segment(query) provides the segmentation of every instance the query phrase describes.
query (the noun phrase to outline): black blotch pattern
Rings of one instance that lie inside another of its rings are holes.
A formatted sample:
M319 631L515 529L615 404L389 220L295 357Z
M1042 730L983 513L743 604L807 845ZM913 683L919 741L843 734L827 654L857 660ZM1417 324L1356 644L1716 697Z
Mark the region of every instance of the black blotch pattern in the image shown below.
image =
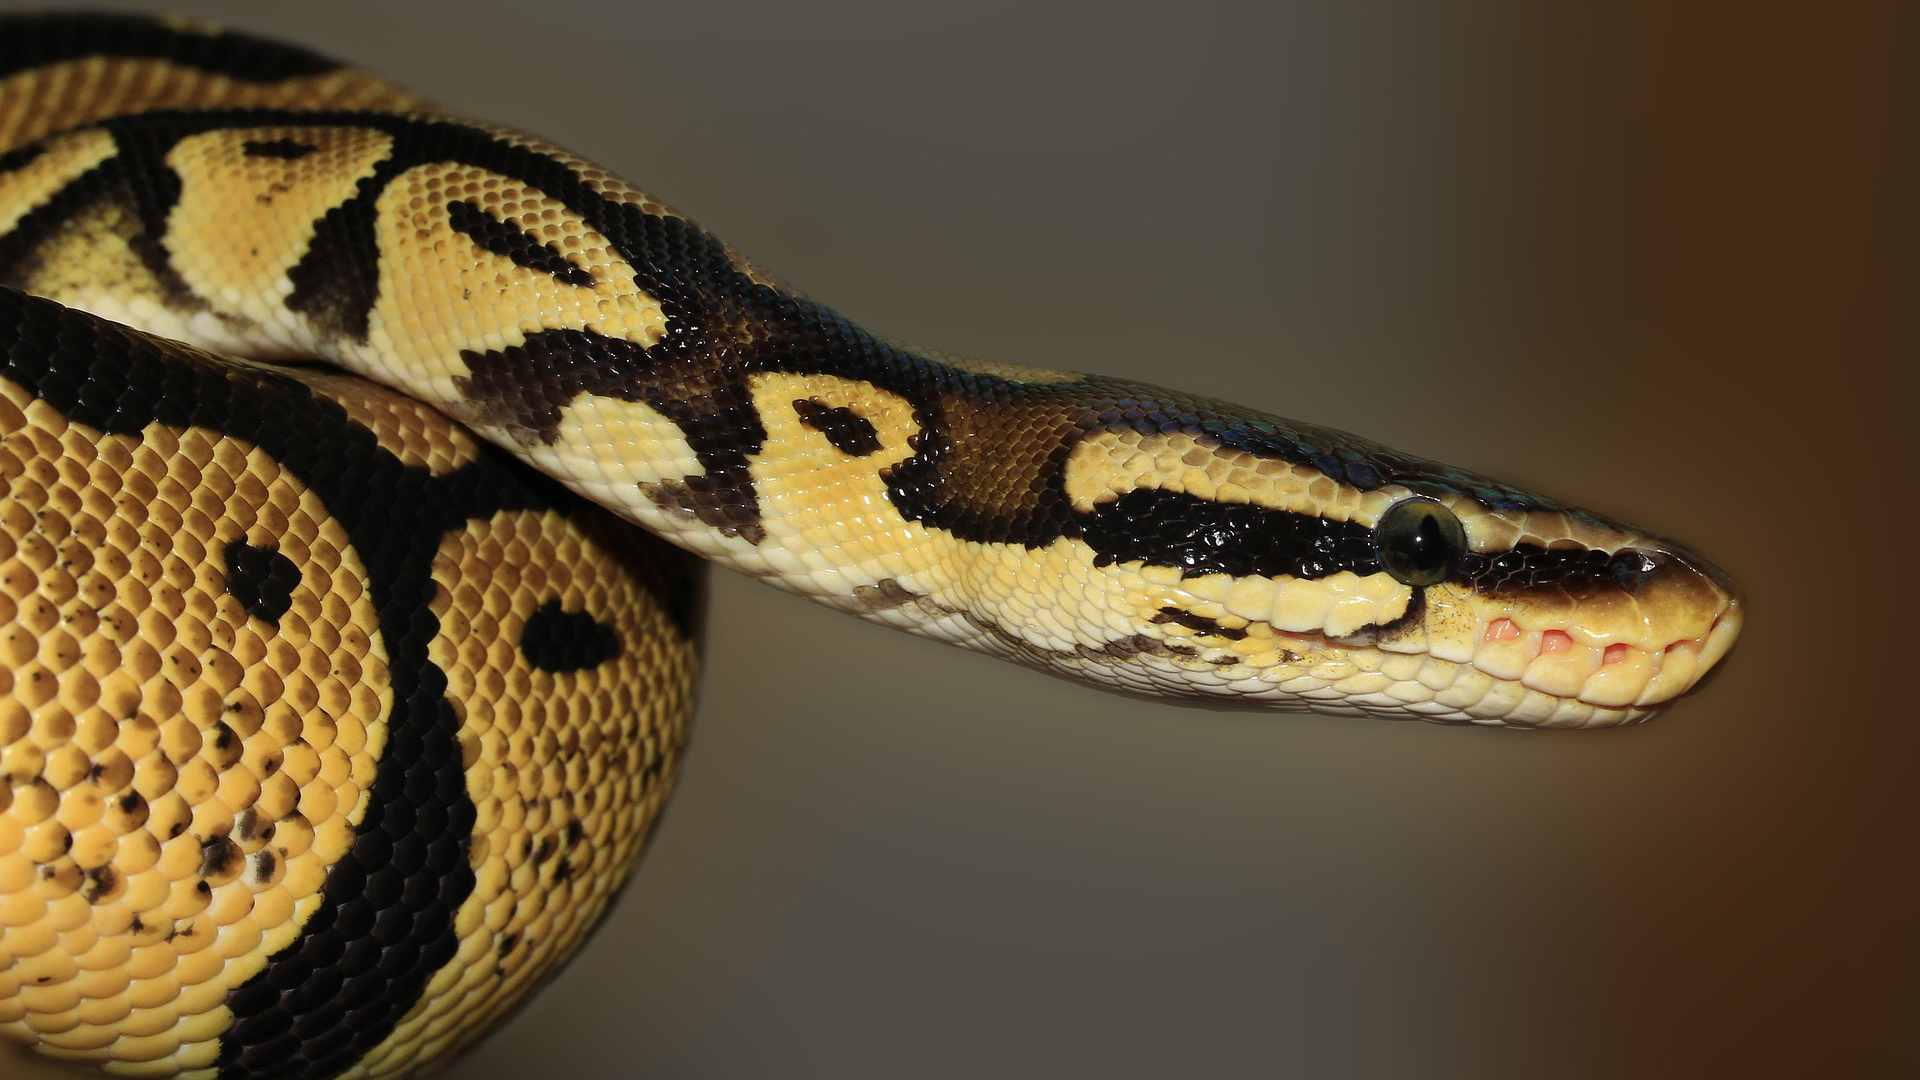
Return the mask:
M228 594L238 600L252 617L276 625L291 607L293 589L301 582L300 570L293 561L277 551L236 540L227 543L223 551L227 568L225 589Z
M38 159L45 151L45 143L35 143L15 148L0 154L0 175L20 170Z
M543 511L576 504L554 482L491 450L447 475L401 463L334 403L288 373L223 365L43 299L0 287L0 374L72 421L112 434L136 434L152 424L207 427L253 443L306 485L344 532L366 575L367 599L389 658L388 748L380 757L352 847L330 870L318 904L293 943L270 957L262 971L227 997L234 1021L222 1040L216 1065L222 1080L336 1076L385 1039L458 947L453 917L475 884L467 855L476 813L466 788L458 716L447 698L446 677L430 660L435 633L433 565L445 533L508 511ZM567 511L606 540L639 580L658 590L676 627L692 634L691 585L677 581L693 564L691 557L585 508ZM240 871L223 847L202 851L209 870ZM204 898L212 889L203 879L193 887Z
M1072 654L1084 659L1107 662L1131 662L1143 654L1164 657L1193 657L1198 655L1199 649L1189 645L1173 645L1144 634L1133 634L1126 637L1109 641L1097 646L1082 644L1074 646Z
M235 872L244 857L237 845L227 837L222 836L202 841L202 862L199 873L203 879L225 877Z
M535 331L521 345L463 355L471 376L456 382L477 415L529 442L556 438L560 410L583 394L647 403L680 426L704 471L643 490L654 502L754 544L765 536L750 465L767 436L747 388L755 371L820 374L867 381L912 403L917 426L912 456L883 470L889 498L904 517L976 542L1039 546L1102 529L1095 516L1075 512L1064 492L1064 467L1079 439L1101 429L1187 435L1228 448L1310 466L1364 490L1397 483L1423 495L1462 492L1493 507L1565 509L1476 475L1404 455L1353 436L1122 380L1095 377L1037 385L965 371L872 336L829 309L746 275L723 243L684 220L601 197L581 175L549 156L457 123L347 112L315 112L297 118L306 125L353 124L389 132L395 149L346 201L321 217L306 257L292 271L288 306L343 337L364 341L378 289L374 205L390 180L426 163L466 164L510 176L557 199L605 237L633 271L636 285L658 300L666 321L664 336L650 347L575 328ZM167 147L182 137L213 128L290 120L285 113L236 109L199 113L161 113L108 121L123 146ZM562 274L570 264L548 266L551 249L477 211L466 222L480 240ZM164 191L141 197L142 220L150 219L172 196ZM1230 562L1259 562L1258 551Z
M827 308L747 275L724 244L687 221L601 196L579 173L552 157L458 123L350 112L316 112L298 116L299 124L363 126L393 135L393 153L360 182L356 194L321 217L306 257L292 271L288 306L343 337L364 341L378 289L374 205L387 184L413 166L435 163L472 166L509 176L558 200L609 241L643 290L659 301L666 325L662 339L648 346L571 328L534 331L519 346L462 353L471 375L456 382L477 416L528 442L555 438L560 410L583 394L646 403L679 425L704 471L644 491L664 508L688 513L728 535L758 542L764 535L750 462L764 447L765 431L747 388L754 372L825 374L868 382L911 403L917 425L913 456L884 470L889 498L904 517L973 541L1038 547L1079 534L1089 524L1064 495L1064 466L1081 437L1104 429L1187 435L1235 450L1310 466L1364 490L1397 483L1421 494L1463 492L1492 506L1560 507L1478 476L1405 455L1346 434L1128 381L1093 377L1037 385L963 370L873 336ZM291 120L284 112L237 109L198 113L160 113L108 121L110 131L161 145L207 129ZM479 212L466 222L487 241L544 266L551 249Z
M244 144L243 151L246 156L292 160L298 160L317 152L318 147L313 144L285 138L270 140L249 140Z
M140 223L125 238L129 248L139 259L161 289L167 306L182 310L198 310L204 306L184 282L157 238L180 193L178 175L154 158L152 140L120 139L119 154L74 180L27 212L0 239L0 284L21 285L41 268L46 242L99 206L116 203L130 208ZM144 175L155 168L159 175Z
M1221 504L1162 489L1141 488L1095 506L1085 523L1082 539L1096 551L1096 566L1142 560L1145 564L1180 568L1185 578L1211 574L1281 576L1318 580L1344 570L1365 575L1379 571L1371 530L1362 525L1245 504Z
M568 259L549 243L542 242L519 227L492 214L470 201L456 200L448 203L447 210L450 224L485 250L509 259L517 265L548 274L566 284L591 288L595 279L591 273Z
M224 31L209 32L164 24L150 17L85 12L0 16L0 79L37 66L96 56L157 59L240 80L261 83L325 73L339 69L338 63L301 48Z
M662 484L648 494L663 507L685 512L725 534L758 543L764 536L750 462L763 448L768 434L745 386L727 374L709 378L679 352L688 347L670 324L668 339L651 349L589 330L546 330L527 335L524 343L488 352L461 351L471 376L457 382L483 415L525 441L556 442L563 408L583 393L646 403L678 425L704 472Z
M374 205L369 199L351 199L332 208L315 223L315 231L302 258L287 272L292 287L284 302L289 309L307 317L319 327L350 340L364 343L368 338L370 313L378 295L379 258Z
M877 612L890 610L926 599L923 595L907 589L895 578L881 578L874 585L857 585L853 591L853 596L862 602L868 612Z
M90 903L97 903L113 894L119 883L118 875L110 865L102 865L86 871L86 883L82 891L83 898Z
M229 768L238 763L244 753L244 743L236 733L225 722L215 722L213 735L209 743L213 749L212 760L217 768L223 770Z
M621 655L622 644L617 631L588 613L563 611L559 599L550 599L527 618L519 644L522 654L537 669L557 674L591 669Z
M851 456L867 456L880 450L882 446L873 423L848 407L831 406L814 399L800 399L793 402L793 408L803 425L822 434L833 447Z

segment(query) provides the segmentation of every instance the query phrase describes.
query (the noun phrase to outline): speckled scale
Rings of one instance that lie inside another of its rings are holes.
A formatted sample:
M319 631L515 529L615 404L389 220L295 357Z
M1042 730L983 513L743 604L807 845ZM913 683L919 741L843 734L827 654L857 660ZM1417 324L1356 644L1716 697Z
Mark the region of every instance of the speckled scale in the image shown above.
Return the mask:
M319 695L287 694L254 720L239 697L202 718L153 716L166 729L183 724L171 762L108 751L74 791L98 789L121 847L157 826L162 857L150 872L74 867L72 838L0 848L0 874L39 878L56 906L68 898L100 909L101 932L191 943L222 919L282 942L223 970L245 975L218 998L194 994L154 1008L181 1010L170 1069L217 1068L221 1077L324 1076L382 1051L398 1055L409 1030L457 1006L453 1027L475 1036L529 981L508 968L467 999L424 995L464 948L455 914L476 902L475 848L505 856L537 846L495 812L483 828L479 808L524 798L486 778L496 768L518 773L510 740L492 739L485 724L522 724L522 708L470 710L447 690L468 668L441 640L441 618L464 604L519 620L479 654L489 669L545 682L542 729L584 728L661 756L630 762L639 784L610 788L573 814L548 815L541 845L570 852L566 884L503 906L512 920L564 902L563 932L517 959L542 971L564 958L625 874L668 784L684 731L691 658L682 556L558 497L551 484L464 440L437 415L362 386L313 388L288 375L227 364L0 289L0 383L28 426L7 433L5 458L34 474L35 447L87 439L94 463L139 459L145 441L209 440L210 465L167 484L191 502L278 491L345 531L336 539L249 531L247 518L199 518L216 532L150 537L161 562L196 553L192 597L176 631L202 644L198 656L178 652L143 698L156 703L188 697L227 662L223 645L238 631L261 653L318 646L357 652L285 672L355 669L363 680ZM25 727L7 727L8 792L32 789L41 744L63 745L101 699L88 687L120 677L113 668L26 699ZM571 586L558 568L537 591L460 564L460 544L508 544L564 569L592 548L600 568ZM268 782L312 740L332 759L325 772L362 776L351 801L274 798ZM32 548L65 499L8 486L7 501L31 511L10 546ZM51 987L73 979L87 997L145 986L128 971L50 966ZM37 946L35 905L0 912L6 951ZM417 458L420 431L448 441L468 463L439 475ZM606 670L624 662L677 674L679 690L662 694ZM300 837L358 807L350 827L330 826L334 849L319 866ZM324 551L328 565L357 563L365 576L334 585L306 559ZM36 1026L34 995L0 1008L0 1025ZM146 790L185 797L184 815L156 818ZM588 772L586 738L544 768ZM349 421L351 411L413 429L384 434ZM284 921L258 928L242 912L288 906ZM25 824L38 811L15 793L1 814ZM479 949L495 950L511 927L484 927ZM228 630L194 621L231 603ZM216 1003L232 1015L224 1030L203 1009ZM565 664L535 665L528 653L565 655ZM177 779L150 786L142 777L160 767ZM42 971L16 952L9 971ZM350 716L353 739L344 747L335 733ZM72 1039L49 1028L39 1036L61 1046ZM141 737L124 716L119 740Z

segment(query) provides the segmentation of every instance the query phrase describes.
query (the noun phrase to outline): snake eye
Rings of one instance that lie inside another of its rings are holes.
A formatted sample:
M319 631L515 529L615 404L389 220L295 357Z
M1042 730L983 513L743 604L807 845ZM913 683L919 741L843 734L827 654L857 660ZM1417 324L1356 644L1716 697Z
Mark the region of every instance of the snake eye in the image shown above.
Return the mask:
M1414 587L1430 586L1445 580L1459 564L1467 549L1465 532L1456 516L1444 506L1428 498L1412 498L1393 504L1381 517L1375 529L1376 552L1381 566L1399 582Z

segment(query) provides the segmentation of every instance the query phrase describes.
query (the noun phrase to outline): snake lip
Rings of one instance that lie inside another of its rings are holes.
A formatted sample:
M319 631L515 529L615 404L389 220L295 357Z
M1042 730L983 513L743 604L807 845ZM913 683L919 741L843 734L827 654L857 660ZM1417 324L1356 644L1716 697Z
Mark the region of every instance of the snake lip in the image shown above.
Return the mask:
M1730 591L1726 605L1714 619L1702 643L1699 662L1700 668L1695 680L1696 684L1720 663L1728 654L1743 628L1745 616L1745 598L1737 591Z
M1725 573L1676 544L1642 542L1622 552L1641 554L1631 573L1617 573L1613 588L1541 604L1495 609L1480 616L1477 634L1464 641L1451 636L1427 642L1428 647L1501 683L1516 685L1547 697L1641 720L1694 687L1730 651L1744 620L1744 600Z

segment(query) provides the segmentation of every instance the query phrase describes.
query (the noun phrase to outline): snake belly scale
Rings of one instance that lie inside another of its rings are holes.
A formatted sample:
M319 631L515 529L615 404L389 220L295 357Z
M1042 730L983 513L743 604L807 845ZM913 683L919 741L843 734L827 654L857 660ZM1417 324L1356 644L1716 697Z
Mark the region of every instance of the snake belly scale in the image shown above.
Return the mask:
M396 1077L426 1071L475 1039L570 955L630 871L670 786L692 714L699 556L856 615L1115 690L1170 698L1513 726L1602 726L1642 720L1691 687L1732 645L1743 615L1737 590L1707 561L1656 535L1348 435L1134 382L968 361L876 337L794 291L660 201L590 163L529 136L457 120L383 80L296 48L184 21L107 15L0 16L0 939L0 1032L50 1056L132 1077Z

